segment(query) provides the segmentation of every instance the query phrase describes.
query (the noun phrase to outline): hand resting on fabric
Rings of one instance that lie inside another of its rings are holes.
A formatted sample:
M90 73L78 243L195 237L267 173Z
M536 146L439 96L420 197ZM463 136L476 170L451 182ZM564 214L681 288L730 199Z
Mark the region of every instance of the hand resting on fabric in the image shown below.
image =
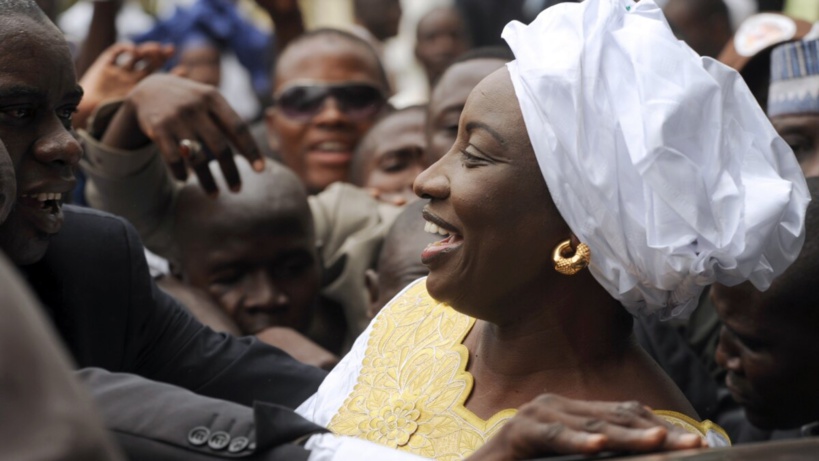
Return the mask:
M605 451L628 452L638 452L667 451L700 448L705 445L701 438L669 423L652 413L648 408L637 402L604 402L575 400L551 394L544 394L520 408L516 416L503 427L500 432L470 457L468 461L502 461L521 460L557 454L584 454L591 455Z

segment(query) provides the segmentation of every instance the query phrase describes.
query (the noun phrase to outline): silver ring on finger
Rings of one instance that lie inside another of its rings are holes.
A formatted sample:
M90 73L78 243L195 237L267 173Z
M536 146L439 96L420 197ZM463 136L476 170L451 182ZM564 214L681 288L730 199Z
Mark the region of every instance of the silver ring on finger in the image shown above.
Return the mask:
M190 139L182 139L179 143L180 152L182 156L188 159L192 162L196 162L199 158L202 151L202 145L199 141Z

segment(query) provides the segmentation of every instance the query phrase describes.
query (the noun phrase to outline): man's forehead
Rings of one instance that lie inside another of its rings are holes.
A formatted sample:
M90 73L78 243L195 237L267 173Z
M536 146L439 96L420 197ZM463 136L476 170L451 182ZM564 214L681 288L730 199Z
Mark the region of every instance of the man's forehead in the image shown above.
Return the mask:
M355 43L347 39L340 39L336 41L329 41L329 37L317 37L293 44L282 56L279 60L276 67L276 81L277 85L294 78L303 78L306 72L321 70L332 70L339 61L345 61L347 70L354 68L363 72L371 73L374 79L378 79L377 57L363 47L364 45Z
M715 284L711 289L711 294L720 319L730 327L759 330L768 323L782 321L787 314L784 309L778 309L774 297L770 292L759 292L749 281L732 287Z
M478 83L503 65L503 60L489 58L491 59L477 59L455 64L447 71L441 79L433 92L433 96L430 102L430 107L439 108L451 106L452 101L459 101L464 102L471 91Z

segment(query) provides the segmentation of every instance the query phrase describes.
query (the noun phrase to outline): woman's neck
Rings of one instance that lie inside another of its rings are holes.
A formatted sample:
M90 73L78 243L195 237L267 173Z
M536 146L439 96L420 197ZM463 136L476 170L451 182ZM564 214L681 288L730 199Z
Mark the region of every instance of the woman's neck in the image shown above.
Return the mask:
M560 290L542 288L505 301L505 306L496 306L496 312L516 312L511 316L502 316L490 321L478 320L464 342L470 353L468 369L475 379L474 388L466 407L482 417L487 417L502 409L516 407L545 392L582 396L595 392L601 381L636 362L639 349L632 337L632 319L614 299L587 274L571 280L561 280ZM561 293L557 297L548 293Z

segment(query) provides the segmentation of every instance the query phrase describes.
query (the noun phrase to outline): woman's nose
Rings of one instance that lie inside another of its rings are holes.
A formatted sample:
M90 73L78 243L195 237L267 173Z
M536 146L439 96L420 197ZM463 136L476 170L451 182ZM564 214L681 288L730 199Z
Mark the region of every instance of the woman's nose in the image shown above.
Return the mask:
M420 173L416 178L413 185L413 189L416 195L425 199L444 199L448 197L449 193L449 180L446 171L445 156Z

